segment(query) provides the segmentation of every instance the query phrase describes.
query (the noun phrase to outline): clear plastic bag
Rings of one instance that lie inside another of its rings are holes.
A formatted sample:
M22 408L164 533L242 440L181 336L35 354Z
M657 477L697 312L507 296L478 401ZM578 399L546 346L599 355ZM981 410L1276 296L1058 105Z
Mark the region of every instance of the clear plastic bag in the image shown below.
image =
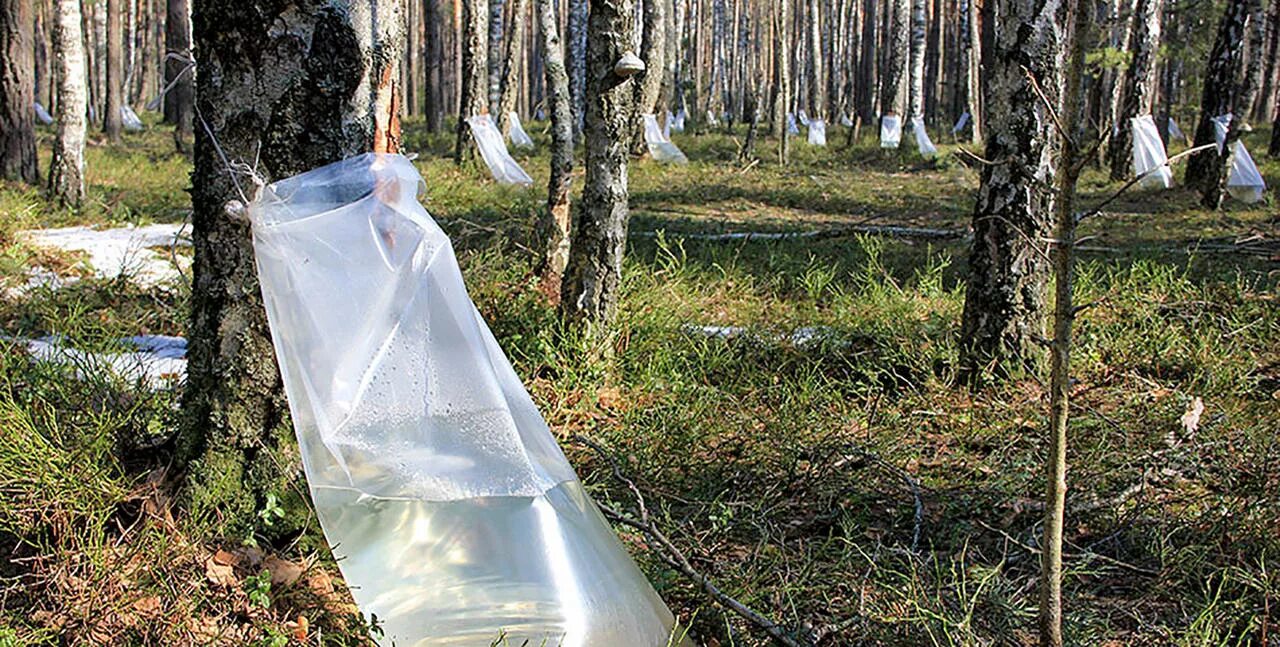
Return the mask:
M121 109L122 126L129 131L140 131L144 129L144 124L130 106L124 104Z
M684 164L688 162L686 157L663 133L656 120L656 116L650 113L642 116L644 124L644 134L648 149L655 160L664 163Z
M844 127L848 128L853 127L854 123L849 114L845 113L840 116L840 124Z
M899 117L895 115L884 115L881 117L880 140L881 148L898 148L900 144L901 134L901 122Z
M1186 136L1172 117L1168 117L1168 132L1170 137L1185 140Z
M934 158L938 152L936 147L929 137L923 119L919 117L912 118L912 131L917 144L918 150L921 155L926 158Z
M249 207L260 284L309 486L322 528L355 599L364 614L376 614L385 632L384 643L403 646L490 645L504 631L508 644L647 647L667 645L674 620L588 497L521 382L469 298L450 242L416 198L423 180L409 160L400 155L366 154L270 184Z
M810 119L804 110L798 110L798 121L804 126L808 127L811 121Z
M471 116L467 120L471 132L483 159L498 183L531 186L533 182L528 175L510 155L500 132L487 114Z
M685 131L685 126L686 112L682 107L676 114L674 120L671 124L671 129L673 132L682 133Z
M1256 164L1239 138L1233 144L1231 149L1229 173L1226 187L1229 194L1236 199L1249 204L1261 201L1266 191L1265 182ZM1233 116L1231 112L1214 118L1215 138L1219 154L1222 152Z
M1172 175L1167 158L1167 154L1153 118L1150 114L1131 118L1132 140L1132 160L1135 176L1141 176L1145 173L1149 173L1140 181L1145 187L1169 189L1172 185Z
M825 124L824 120L818 119L810 119L807 124L808 136L808 144L816 146L826 146L826 139Z
M662 126L662 131L663 137L669 141L672 130L672 125L674 120L674 116L669 110L665 112L664 119Z
M795 115L792 113L787 113L786 120L787 133L790 135L795 136L800 134Z
M43 105L38 102L33 102L33 108L34 116L38 122L44 125L51 125L54 121L52 116Z
M957 120L952 129L952 134L958 134L962 132L969 123L972 115L966 110Z
M510 138L513 145L521 148L534 149L534 142L523 128L517 113L513 111L508 114L510 130Z
M716 127L720 124L720 120L714 113L712 110L708 109L706 112L707 125L712 127Z

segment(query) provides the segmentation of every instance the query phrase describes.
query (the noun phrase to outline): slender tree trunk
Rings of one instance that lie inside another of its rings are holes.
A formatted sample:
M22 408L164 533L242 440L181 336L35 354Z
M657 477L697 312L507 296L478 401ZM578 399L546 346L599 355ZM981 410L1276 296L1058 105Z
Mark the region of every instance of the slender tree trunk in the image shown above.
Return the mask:
M54 34L54 51L57 73L57 130L50 167L49 192L51 200L60 206L78 209L83 201L85 193L84 178L84 150L87 125L87 98L86 73L80 0L57 0Z
M634 6L632 0L591 0L588 27L586 106L584 133L586 146L584 191L574 227L569 259L562 288L561 309L569 319L584 322L593 327L606 328L617 310L628 217L628 190L627 181L628 147L634 110L633 80L614 72L615 63L633 46Z
M864 9L860 62L860 94L859 111L862 122L871 123L876 119L878 106L878 86L876 56L878 51L877 42L877 8L880 4L875 0L864 0L863 11Z
M1056 177L1055 233L1051 249L1055 290L1050 385L1050 433L1046 464L1046 499L1041 560L1042 571L1040 591L1039 622L1041 647L1059 647L1063 645L1062 622L1062 554L1065 511L1070 380L1070 357L1075 310L1073 300L1075 231L1077 221L1075 208L1077 185L1082 166L1080 155L1084 137L1083 112L1085 54L1090 48L1092 23L1088 11L1080 6L1082 0L1065 0L1069 23L1074 25L1067 41L1065 80L1059 118L1066 135L1063 139Z
M503 65L504 10L506 0L488 0L488 22L487 61L488 97L484 104L490 112L497 111L499 106Z
M291 500L299 462L257 280L249 228L243 209L247 179L236 176L223 159L253 165L268 181L280 179L364 152L395 152L399 149L400 73L405 31L403 4L344 1L306 5L282 5L264 0L198 3L193 17L195 44L201 66L196 86L199 111L211 128L196 132L193 183L194 282L192 287L188 378L183 400L184 421L177 454L187 467L186 501L196 518L215 517L228 536L242 537L255 528L258 512L270 496ZM289 532L302 524L288 519L260 532ZM286 10L289 29L276 29L286 18Z
M498 126L505 137L510 131L509 113L515 111L518 96L520 75L519 70L520 57L524 39L524 26L527 21L528 0L513 0L511 27L506 44L505 61L503 66L502 85L496 118Z
M53 88L53 77L51 67L50 39L48 35L48 28L50 21L47 0L38 0L35 13L35 23L33 34L35 46L34 55L35 76L34 81L34 100L40 103L50 111L55 110L53 104L55 92ZM11 60L16 60L17 54L5 54Z
M117 142L121 139L123 127L122 120L124 72L123 25L124 0L107 0L107 46L105 86L106 90L106 97L103 119L103 131L111 142Z
M1052 196L1043 186L1053 175L1053 147L1057 138L1050 113L1036 91L1038 85L1051 105L1057 105L1061 80L1059 65L1064 27L1060 0L1037 3L1027 0L994 0L1002 24L993 41L986 85L987 132L985 158L996 162L984 166L973 222L974 232L961 330L961 377L974 385L990 374L1001 377L1037 369L1040 357L1035 344L1043 332L1047 259L1041 246L1052 230Z
M1280 101L1277 101L1276 112L1272 125L1271 139L1268 152L1271 157L1280 157Z
M790 84L789 61L789 53L786 47L778 46L775 51L776 55L775 64L777 78L774 89L774 114L775 122L780 133L778 148L779 163L783 165L788 164L790 135L785 121L790 101L789 90ZM790 0L777 0L778 6L777 22L778 28L778 43L788 43L789 10Z
M752 76L752 86L747 94L744 117L748 125L747 134L739 156L740 161L748 161L754 158L754 149L758 134L761 108L760 82Z
M908 125L914 119L923 115L925 85L924 81L926 38L927 31L926 18L926 5L925 0L911 0L909 66L910 84L907 118Z
M1263 56L1265 67L1263 74L1263 83L1260 96L1254 107L1254 119L1259 122L1264 122L1270 118L1277 106L1277 100L1280 96L1280 60L1280 1L1273 0L1269 3L1265 31L1267 36L1266 41L1266 50Z
M461 64L461 97L459 115L457 123L454 158L457 165L474 153L475 148L471 138L467 118L488 112L487 89L488 17L489 8L484 0L455 0L463 4L463 30L461 36L462 59Z
M636 108L634 114L631 143L632 154L639 156L644 155L647 151L644 135L644 127L643 114L654 113L661 91L662 75L665 65L665 15L664 8L666 0L638 0L642 3L643 25L640 55L646 70L635 76Z
M553 0L536 0L543 42L544 65L552 133L550 176L546 211L540 215L535 227L536 249L538 253L536 272L540 277L543 291L555 304L559 303L562 277L569 258L571 213L570 206L570 190L573 162L573 118L563 51L558 30Z
M1200 146L1215 142L1213 118L1235 111L1240 93L1240 85L1237 80L1241 75L1243 40L1253 0L1229 0L1220 22L1205 74L1200 114L1194 137L1194 146ZM1229 141L1221 152L1209 150L1193 154L1188 161L1185 183L1198 189L1211 199L1221 181L1223 168L1230 151ZM1236 130L1234 120L1231 132Z
M194 82L195 72L191 49L190 0L166 0L167 14L165 26L166 56L164 67L167 91L163 100L166 119L174 125L174 143L179 152L190 153L193 133L194 105Z
M1157 127L1163 143L1167 148L1170 142L1169 124L1177 98L1177 90L1179 86L1179 76L1180 62L1175 60L1167 60L1163 72L1159 114L1156 119ZM1177 6L1176 0L1165 0L1162 13L1162 25L1161 29L1169 42L1179 42L1179 35L1177 15L1174 10Z
M568 54L566 62L566 68L570 83L571 103L574 121L575 141L581 141L582 137L586 100L586 55L588 15L589 5L588 0L569 0L568 27Z
M808 100L811 119L822 119L825 112L824 108L823 91L824 86L822 62L821 21L820 4L819 0L809 0L809 59Z
M438 133L443 129L443 117L447 109L445 102L443 66L444 62L444 43L442 33L442 23L441 0L423 0L425 65L426 84L424 109L427 132Z
M1246 66L1239 97L1237 103L1238 110L1237 115L1244 122L1249 121L1254 103L1262 87L1264 63L1263 57L1266 38L1266 16L1263 0L1251 0L1250 5L1247 31Z
M36 151L33 110L35 91L34 41L33 37L34 19L31 0L0 0L0 65L0 179L13 180L36 184L39 180Z
M1111 179L1120 180L1129 177L1132 172L1132 147L1133 137L1131 119L1141 115L1150 114L1154 103L1155 91L1156 54L1160 39L1161 0L1138 0L1134 13L1130 50L1132 58L1127 69L1121 90L1122 97L1109 150Z
M890 26L885 38L886 43L885 60L880 93L881 115L893 113L901 116L903 108L901 102L907 77L910 38L909 19L910 12L908 0L891 0L890 7L891 16L887 17L890 22Z

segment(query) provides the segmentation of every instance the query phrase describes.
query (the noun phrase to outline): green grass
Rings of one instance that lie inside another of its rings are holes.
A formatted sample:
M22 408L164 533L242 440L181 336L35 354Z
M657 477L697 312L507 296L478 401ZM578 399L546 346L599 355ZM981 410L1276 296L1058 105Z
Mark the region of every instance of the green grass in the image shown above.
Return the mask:
M560 325L529 274L528 240L548 174L544 125L530 124L540 149L517 155L536 182L533 190L497 186L474 164L457 168L447 159L452 137L426 134L410 120L406 140L427 182L426 205L454 240L470 292L558 435L590 434L619 456L667 533L724 591L827 644L950 645L1024 644L1033 639L1046 397L1036 378L972 394L953 385L967 250L963 240L932 244L874 237L755 241L705 241L681 234L732 231L798 231L865 223L951 229L966 224L978 178L940 139L943 159L928 164L909 150L880 151L869 138L847 149L843 129L832 127L827 150L796 141L791 166L775 164L771 139L760 142L761 162L745 167L735 160L741 134L675 135L693 163L681 168L640 161L631 167L632 221L619 318L612 336L591 341ZM1067 634L1072 645L1258 644L1262 622L1277 636L1280 487L1280 267L1273 258L1195 249L1196 241L1257 233L1278 237L1275 203L1204 212L1190 191L1128 194L1106 215L1085 222L1076 299L1095 303L1078 323L1067 536ZM206 582L204 539L156 520L165 498L146 489L168 463L176 396L103 380L82 384L6 349L0 367L0 587L0 643L40 644L69 629L107 631L120 644L189 640L192 622L246 642L275 640L301 612L333 643L356 641L359 631L339 602L271 588L265 609L241 589L224 590ZM49 210L36 192L8 185L0 193L5 225L0 271L11 280L35 257L11 236L20 227L183 220L188 167L160 128L113 148L89 148L90 206L77 214ZM71 290L37 292L0 303L0 327L5 335L60 334L85 347L105 347L122 334L184 332L186 296L87 280ZM722 645L764 644L760 634L714 605L648 553L640 537L620 533L675 612ZM565 440L570 459L598 498L626 509L634 503L594 452ZM688 324L749 326L753 336L723 341L689 333ZM1085 204L1097 203L1117 187L1092 169L1082 184ZM1248 139L1270 185L1280 185L1280 164L1262 155L1267 131ZM914 498L898 467L920 483L925 519L914 551ZM89 589L118 619L104 625L79 609ZM1198 432L1186 433L1178 421L1195 396L1206 404ZM297 561L320 542L313 534L297 544L262 547ZM814 344L771 341L812 325L825 331ZM151 621L133 605L152 594L162 598L162 621ZM147 575L122 577L124 563ZM319 570L337 574L323 552Z

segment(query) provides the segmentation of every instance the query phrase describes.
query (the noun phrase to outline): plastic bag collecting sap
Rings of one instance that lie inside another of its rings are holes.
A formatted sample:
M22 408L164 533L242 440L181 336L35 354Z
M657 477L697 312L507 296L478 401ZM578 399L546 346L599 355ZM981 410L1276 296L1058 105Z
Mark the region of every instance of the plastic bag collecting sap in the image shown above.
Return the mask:
M122 124L125 129L131 131L140 131L144 129L144 124L133 109L129 105L121 106L121 112Z
M1154 188L1170 188L1172 184L1172 175L1167 158L1167 154L1152 115L1144 115L1131 119L1132 137L1132 160L1135 176L1142 176L1142 185Z
M649 113L642 115L645 139L648 149L656 161L667 163L684 164L688 161L686 157L663 133L657 122L654 114Z
M880 138L881 148L898 148L900 143L901 133L901 120L895 115L883 115L881 119Z
M808 144L816 146L826 146L825 122L821 119L810 119L807 124L808 134Z
M50 125L54 122L52 115L47 111L43 105L38 102L33 102L33 110L36 120L43 125Z
M673 132L682 133L685 131L685 126L686 112L682 107L677 113L674 120L671 124L671 129Z
M938 152L936 147L929 137L922 118L918 117L912 119L912 129L917 145L919 153L926 158L933 158Z
M534 148L534 142L523 128L517 113L513 111L508 114L510 133L510 138L514 146L522 148L530 149Z
M270 184L249 207L259 279L308 482L322 528L361 611L378 616L388 645L491 645L502 630L511 644L646 647L667 644L673 617L628 556L576 478L515 372L468 297L450 242L416 198L423 180L409 160L400 155L366 154Z
M1230 168L1226 187L1229 194L1236 199L1249 204L1262 200L1266 187L1259 169L1241 140L1237 139L1232 145L1230 160ZM1212 119L1215 130L1215 140L1220 155L1223 150L1233 115L1228 113Z
M787 135L798 135L801 134L797 125L796 118L793 113L787 113L786 119Z
M498 183L531 186L533 182L528 175L510 155L500 133L487 114L471 116L467 120L472 134L483 159Z

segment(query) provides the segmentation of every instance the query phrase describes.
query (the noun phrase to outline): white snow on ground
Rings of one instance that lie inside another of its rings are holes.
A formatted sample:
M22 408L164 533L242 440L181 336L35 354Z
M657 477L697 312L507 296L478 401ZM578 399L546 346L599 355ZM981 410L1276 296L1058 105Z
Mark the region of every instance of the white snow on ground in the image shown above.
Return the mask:
M121 347L135 349L118 352L91 352L67 347L59 337L49 336L38 339L15 340L25 346L33 361L50 363L73 367L76 379L84 379L88 376L109 373L128 381L140 381L153 390L168 388L185 379L187 341L181 337L145 335L120 339Z
M829 327L821 326L802 327L794 330L789 334L762 335L746 327L734 326L716 326L687 324L682 327L687 333L721 339L748 338L760 342L770 342L777 343L786 342L798 347L803 347L822 340L832 336L834 332Z
M82 226L22 231L18 234L34 245L87 254L89 269L97 276L104 278L126 277L144 287L154 287L183 280L183 273L189 268L189 259L174 252L176 247L191 245L190 240L184 233L184 226L176 224L155 224L139 227L131 225L119 228L97 229ZM25 289L41 286L57 287L65 283L74 282L70 278L58 276L41 268L34 268L30 275Z

